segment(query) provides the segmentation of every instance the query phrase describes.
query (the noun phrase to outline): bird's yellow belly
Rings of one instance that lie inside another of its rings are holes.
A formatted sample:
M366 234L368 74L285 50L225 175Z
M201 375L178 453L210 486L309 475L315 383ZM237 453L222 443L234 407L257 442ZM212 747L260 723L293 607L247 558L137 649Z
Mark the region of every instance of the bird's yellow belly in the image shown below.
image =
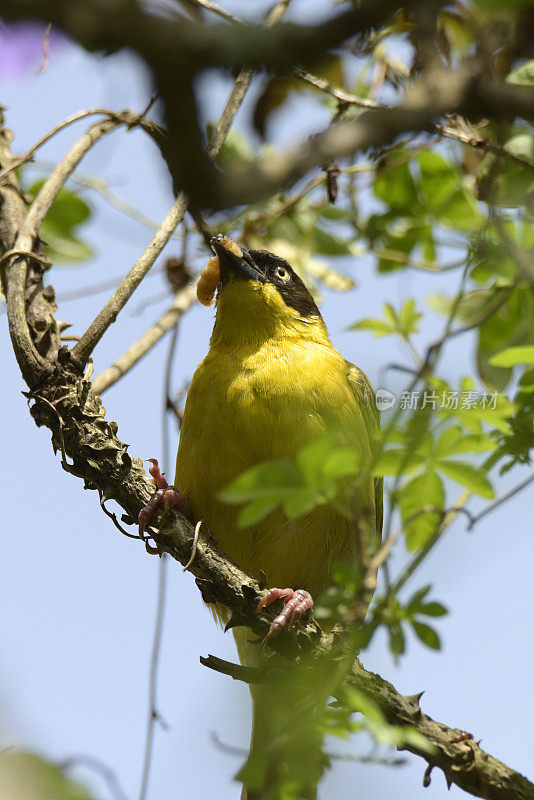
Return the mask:
M299 360L292 359L291 366L279 358L266 363L258 358L252 363L245 361L237 368L220 357L206 359L196 372L188 395L177 460L175 486L189 498L195 519L202 519L217 538L220 546L238 565L257 577L264 572L270 585L304 588L316 595L330 583L332 563L340 560L354 563L357 558L357 539L354 525L329 507L320 506L304 517L290 521L278 510L260 522L243 530L237 526L238 507L226 504L217 499L217 493L247 468L264 461L293 458L300 448L332 428L342 443L361 447L367 440L359 426L360 415L350 392L337 377L337 364L328 352L326 364L317 363L317 353L311 364L305 362L311 355L304 352Z

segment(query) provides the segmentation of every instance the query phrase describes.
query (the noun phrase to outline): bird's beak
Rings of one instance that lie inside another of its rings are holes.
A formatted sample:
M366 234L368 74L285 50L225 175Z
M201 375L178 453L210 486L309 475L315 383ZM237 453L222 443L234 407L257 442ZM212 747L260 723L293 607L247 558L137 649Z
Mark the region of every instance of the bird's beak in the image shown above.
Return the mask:
M231 276L265 282L265 278L264 274L256 264L248 251L239 246L228 237L221 235L212 238L210 242L210 246L219 259L222 284Z

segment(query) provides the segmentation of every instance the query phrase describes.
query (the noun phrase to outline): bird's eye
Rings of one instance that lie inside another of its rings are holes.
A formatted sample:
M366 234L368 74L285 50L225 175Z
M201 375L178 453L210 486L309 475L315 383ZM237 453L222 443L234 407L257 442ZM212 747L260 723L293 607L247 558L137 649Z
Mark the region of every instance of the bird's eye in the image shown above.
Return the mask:
M276 277L285 282L289 280L289 276L290 277L288 272L285 268L281 267L277 267L275 272L276 276Z

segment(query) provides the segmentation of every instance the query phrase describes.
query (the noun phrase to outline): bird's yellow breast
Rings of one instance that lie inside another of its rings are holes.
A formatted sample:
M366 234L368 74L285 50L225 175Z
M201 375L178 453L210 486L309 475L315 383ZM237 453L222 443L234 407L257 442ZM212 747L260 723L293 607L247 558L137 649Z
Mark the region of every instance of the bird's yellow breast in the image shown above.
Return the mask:
M298 450L327 431L332 431L340 444L359 447L364 458L369 458L369 440L355 396L347 379L347 365L341 355L331 346L325 333L313 338L274 336L259 345L245 341L239 347L214 341L208 355L195 372L186 403L177 460L175 486L189 498L195 518L204 520L216 536L222 549L243 568L257 576L262 569L271 585L304 588L316 595L329 584L332 562L339 560L354 562L357 557L357 539L353 524L328 507L319 507L304 517L290 522L278 511L250 528L239 529L235 520L239 509L217 500L217 493L247 468L264 461L293 458ZM372 499L365 496L363 505L373 505Z

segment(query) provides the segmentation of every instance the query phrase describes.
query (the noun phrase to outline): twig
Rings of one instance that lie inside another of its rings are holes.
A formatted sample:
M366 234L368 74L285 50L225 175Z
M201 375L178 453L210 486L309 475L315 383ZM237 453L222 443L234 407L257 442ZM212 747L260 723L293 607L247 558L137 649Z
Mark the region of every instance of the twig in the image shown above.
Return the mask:
M41 224L58 194L68 178L92 146L104 136L112 131L121 124L119 118L104 120L95 124L75 143L46 180L33 202L18 236L16 246L22 247L22 241L28 241L28 249L30 248Z
M196 554L198 544L198 540L202 523L202 520L200 520L195 524L194 536L191 551L191 555L188 561L183 567L183 572L187 571L193 562Z
M292 71L305 82L319 89L328 93L344 105L354 105L368 109L388 109L392 108L391 106L374 102L365 98L359 97L332 86L332 85L325 80L306 71L300 68L296 68Z
M510 295L514 291L515 286L508 286L502 287L496 291L493 297L481 311L477 315L472 318L470 322L460 327L447 330L441 338L428 347L425 363L426 365L433 352L440 349L443 344L453 338L470 331L479 326L493 315L506 302Z
M201 664L208 668L237 680L248 684L281 683L287 683L287 677L282 670L278 671L256 667L245 666L224 660L216 656L210 654L206 657L200 655L199 659Z
M468 490L464 490L459 497L454 507L447 512L434 534L418 552L412 559L397 580L391 589L391 594L397 594L402 587L413 573L434 547L441 537L445 530L461 512L463 507L470 497L472 493Z
M149 681L149 711L147 720L142 779L139 800L144 800L148 787L151 766L156 724L159 718L156 706L157 682L159 667L159 658L163 628L165 601L165 591L167 567L166 563L168 556L163 552L160 560L158 572L158 601L153 641L153 653ZM178 325L178 320L174 328L167 355L163 384L162 423L162 445L164 472L169 471L170 453L170 443L169 418L167 401L170 391L175 352L177 343Z
M188 203L182 192L175 201L169 213L143 253L130 270L124 279L103 308L82 336L71 352L72 359L80 369L84 366L95 347L111 324L116 320L118 314L126 304L165 246L176 227L182 220Z
M24 163L31 160L34 153L43 145L59 132L69 126L73 123L92 115L101 115L108 116L110 112L106 109L100 108L95 108L78 112L68 117L56 126L44 136L22 156L15 158L9 166L0 171L0 184L5 177Z
M371 764L392 767L397 767L404 766L408 763L406 758L392 758L375 756L371 755L365 756L361 756L356 754L346 753L327 753L328 757L333 760L346 761L365 764Z
M108 510L105 504L107 498L103 494L100 497L100 505L103 512L110 518L117 529L124 535L129 538L135 539L139 539L144 537L140 537L139 533L134 535L125 530L125 529L119 522L117 518L115 513Z
M48 65L49 59L49 54L50 34L53 26L49 23L46 28L43 37L43 60L39 68L36 70L35 75L38 76L42 74L45 70Z
M478 514L473 517L472 518L468 526L468 530L471 530L483 518L505 503L513 497L518 494L530 485L534 480L534 475L533 475L523 481L515 487L490 504Z
M234 22L242 23L242 20L238 17L228 12L224 9L209 0L192 0L196 5L211 12L216 14L227 21L236 23Z
M247 67L241 69L235 81L232 91L221 116L211 136L207 151L209 156L214 159L218 153L231 127L254 75L254 69ZM280 0L267 15L264 27L269 27L277 23L283 16L291 0ZM210 3L213 11L218 7ZM230 15L233 22L238 20Z
M145 751L139 800L145 800L149 780L153 749L155 724L160 718L157 709L157 684L159 660L161 647L166 595L166 583L167 559L163 556L159 559L158 570L158 595L156 611L156 620L153 641L149 683L149 710L147 723Z
M534 163L525 158L518 156L484 137L475 129L471 127L464 131L450 125L446 126L436 122L433 127L435 131L439 136L451 138L471 147L492 153L500 158L510 161L530 170L534 170ZM329 94L338 100L340 104L348 106L353 105L363 108L379 110L392 108L392 106L375 102L352 94L333 86L323 79L299 68L295 68L293 72L305 82Z
M196 282L177 292L170 308L134 343L129 347L115 363L107 368L93 381L92 388L97 394L101 394L120 379L124 375L142 358L149 352L160 339L174 327L180 318L193 304L196 300Z
M68 771L74 768L80 767L87 767L98 773L103 778L115 800L129 800L121 786L117 776L113 769L101 760L89 755L83 754L77 754L67 757L58 763L58 767L63 771Z
M222 741L213 730L210 734L210 738L216 747L223 752L230 755L242 758L246 757L248 754L248 748L230 745Z
M480 150L491 153L502 159L510 161L526 169L534 170L534 163L526 159L511 152L505 148L495 144L486 138L482 136L474 129L470 128L469 131L461 131L454 127L437 124L435 126L436 131L440 136L454 139L461 143Z
M102 392L126 373L174 324L174 317L178 312L178 317L188 308L176 309L174 304L154 326L111 367L92 383L95 390ZM130 286L125 286L124 291L119 287L105 307L86 332L71 354L78 364L91 353L93 348L132 294L138 283L134 284L130 292ZM245 68L240 71L221 116L212 134L207 150L209 156L213 158L217 155L227 135L240 107L253 76L253 70ZM280 0L267 17L266 25L272 25L280 19L289 4L290 0ZM183 207L180 218L176 224L180 222L189 203L182 192L178 197L175 206ZM120 292L124 302L117 308L114 299ZM89 338L89 332L94 325L94 332ZM87 335L87 343L82 342ZM138 278L141 280L145 273ZM98 339L92 344L97 335ZM189 305L194 301L192 297ZM130 273L135 269L135 264ZM123 283L128 280L128 275Z

